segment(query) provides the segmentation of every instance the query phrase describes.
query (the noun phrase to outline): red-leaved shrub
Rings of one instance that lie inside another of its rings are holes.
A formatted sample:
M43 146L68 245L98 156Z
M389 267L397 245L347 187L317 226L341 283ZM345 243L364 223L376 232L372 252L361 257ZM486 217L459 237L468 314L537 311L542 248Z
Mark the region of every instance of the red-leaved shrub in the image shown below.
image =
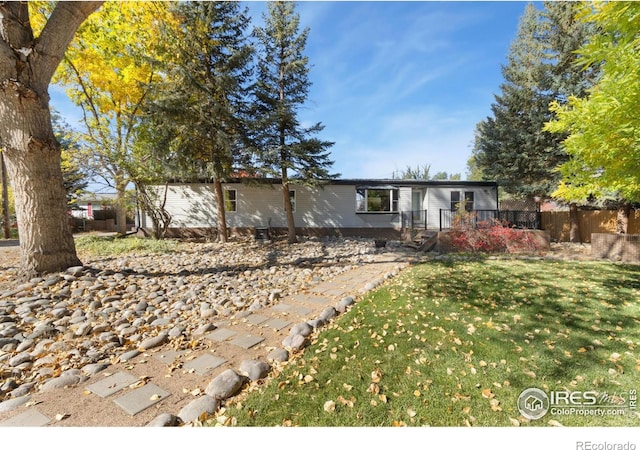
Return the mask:
M450 230L451 244L455 250L466 252L501 253L510 252L534 252L538 250L536 243L531 237L529 233L524 230L508 227L496 220L477 222L475 214L471 212L462 211L455 216Z

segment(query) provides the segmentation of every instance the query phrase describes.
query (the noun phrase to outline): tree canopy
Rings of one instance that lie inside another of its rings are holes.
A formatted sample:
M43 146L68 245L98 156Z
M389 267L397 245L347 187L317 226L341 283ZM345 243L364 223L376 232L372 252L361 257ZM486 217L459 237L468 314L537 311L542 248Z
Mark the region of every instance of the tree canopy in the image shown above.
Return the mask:
M54 78L54 82L65 87L71 100L82 109L84 128L81 148L73 154L73 159L116 190L117 196L116 205L118 232L126 232L126 209L125 200L127 187L132 180L131 175L140 161L136 159L133 150L137 136L135 128L139 121L152 84L159 76L158 63L162 58L162 46L165 39L159 28L171 26L171 19L168 13L169 2L107 2L80 27L76 37L69 47L62 63Z
M495 103L491 106L492 114L477 125L472 161L474 173L498 181L507 192L519 196L548 196L556 189L560 176L555 169L568 158L561 144L563 136L549 132L543 126L553 117L548 107L551 101L562 103L571 95L583 92L593 76L574 65L575 52L593 32L589 25L575 19L580 10L580 4L571 2L545 2L541 12L532 4L528 4L520 21L517 34L508 54L508 62L503 68L504 83L500 87L501 93L495 96Z
M595 4L584 13L583 20L596 26L603 31L579 50L579 62L585 69L599 67L601 77L585 96L571 96L566 105L556 101L551 108L556 117L545 126L548 131L569 134L562 143L570 159L559 167L563 179L553 196L567 201L584 202L590 198L617 195L630 202L640 201L640 102L640 33L640 4L631 2L608 2Z

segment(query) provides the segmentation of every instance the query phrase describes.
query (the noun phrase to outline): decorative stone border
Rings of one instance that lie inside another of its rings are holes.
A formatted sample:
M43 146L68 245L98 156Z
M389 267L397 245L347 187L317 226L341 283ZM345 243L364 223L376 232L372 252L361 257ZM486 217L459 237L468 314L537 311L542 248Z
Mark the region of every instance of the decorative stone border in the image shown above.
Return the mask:
M197 422L202 418L216 413L222 402L238 394L244 385L267 377L272 368L271 364L257 360L244 360L240 365L239 370L227 369L212 380L207 387L204 395L197 398L185 406L175 415L164 413L158 416L145 426L149 427L172 427ZM327 306L317 318L298 323L292 327L289 334L282 342L282 348L273 349L267 357L270 363L288 361L291 354L295 354L302 351L309 343L309 337L317 330L330 323L334 318L348 310L356 301L355 296L345 296L334 306ZM399 274L399 268L395 268L381 279L374 280L361 289L360 294L364 294L375 289L387 280Z

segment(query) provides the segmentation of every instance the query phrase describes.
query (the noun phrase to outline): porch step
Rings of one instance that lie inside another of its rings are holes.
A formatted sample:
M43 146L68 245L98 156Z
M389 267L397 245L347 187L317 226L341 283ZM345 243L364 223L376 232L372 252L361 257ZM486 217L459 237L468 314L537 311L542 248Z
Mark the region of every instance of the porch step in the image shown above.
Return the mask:
M413 240L404 244L407 247L415 249L417 251L429 251L433 249L437 243L437 237L438 233L433 231L420 231L413 239Z

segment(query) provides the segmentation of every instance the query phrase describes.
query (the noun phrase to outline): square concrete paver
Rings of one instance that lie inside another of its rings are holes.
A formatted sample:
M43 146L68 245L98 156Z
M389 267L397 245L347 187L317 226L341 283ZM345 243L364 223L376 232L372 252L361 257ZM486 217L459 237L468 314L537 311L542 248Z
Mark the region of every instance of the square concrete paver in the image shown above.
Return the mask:
M264 325L262 326L274 329L277 331L279 331L287 326L293 322L277 318L274 318L262 324Z
M124 372L119 372L98 382L88 386L88 390L103 398L107 397L123 389L137 381L138 379L132 375Z
M149 383L122 396L114 400L114 402L128 413L133 416L170 396L169 392L165 391L155 384Z
M234 336L238 333L232 330L223 328L220 328L204 336L208 339L218 342L224 341Z
M247 319L247 323L248 323L252 325L259 325L264 322L266 322L269 318L265 316L257 314L251 314Z
M306 301L306 300L308 296L304 294L297 294L292 297L293 300L297 302L301 302Z
M292 308L292 306L287 304L278 304L271 307L271 311L276 312L282 313L283 312L287 312L291 310Z
M184 354L184 351L169 350L165 352L156 354L155 353L154 358L168 365L173 364L177 358L183 354Z
M11 418L3 422L0 422L0 427L35 427L44 426L51 422L51 419L46 416L40 412L36 409L30 409L25 412Z
M333 288L335 289L331 289L324 292L325 295L336 297L342 297L346 296L349 292L347 290L338 288Z
M264 340L264 338L259 336L245 335L236 338L229 342L232 344L241 347L245 349L248 349L258 344Z
M223 358L217 357L209 354L205 354L183 364L183 369L189 370L194 369L194 371L200 375L204 375L210 371L218 367L227 361Z
M299 306L294 308L294 312L301 316L305 316L309 314L313 311L311 308Z
M316 296L308 296L307 301L314 304L325 305L332 303L332 300L326 297Z

